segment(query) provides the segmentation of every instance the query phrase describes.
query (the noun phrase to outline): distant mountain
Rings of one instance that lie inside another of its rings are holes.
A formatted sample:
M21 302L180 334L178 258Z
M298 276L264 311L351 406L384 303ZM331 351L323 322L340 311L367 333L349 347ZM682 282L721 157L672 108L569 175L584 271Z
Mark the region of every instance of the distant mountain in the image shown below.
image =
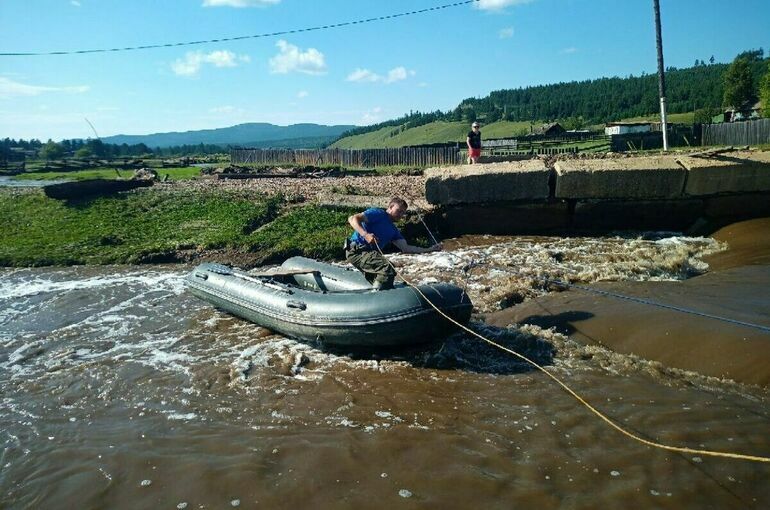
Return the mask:
M118 135L102 138L103 142L113 144L126 144L131 145L143 143L151 148L187 145L209 144L272 147L310 148L320 146L337 138L344 132L356 127L351 125L336 125L330 126L306 123L286 126L279 126L267 123L246 123L224 128L179 132L158 133L146 135ZM270 141L275 141L275 145L271 145Z

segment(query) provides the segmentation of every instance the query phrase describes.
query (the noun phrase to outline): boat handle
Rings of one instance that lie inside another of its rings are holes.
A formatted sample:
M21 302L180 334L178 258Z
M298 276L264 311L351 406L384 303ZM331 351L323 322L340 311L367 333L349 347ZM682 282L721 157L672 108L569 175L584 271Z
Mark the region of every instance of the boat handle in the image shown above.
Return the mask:
M196 272L194 273L196 277L201 279L206 280L208 279L208 274Z
M292 308L304 311L307 307L306 303L305 303L301 301L291 300L286 302L286 306L290 308Z

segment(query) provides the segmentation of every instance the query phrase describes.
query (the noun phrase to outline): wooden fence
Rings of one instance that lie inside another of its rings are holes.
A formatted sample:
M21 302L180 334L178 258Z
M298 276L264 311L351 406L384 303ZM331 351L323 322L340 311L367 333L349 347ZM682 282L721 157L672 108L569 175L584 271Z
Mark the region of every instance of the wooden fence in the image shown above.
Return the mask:
M406 147L402 148L382 149L320 149L316 150L304 149L297 150L289 149L231 149L231 164L242 164L275 165L285 164L305 166L338 165L351 168L371 168L383 166L404 166L421 167L462 164L467 156L466 151L453 147Z
M707 125L703 125L702 145L751 145L766 144L770 143L770 119L757 120L729 123Z

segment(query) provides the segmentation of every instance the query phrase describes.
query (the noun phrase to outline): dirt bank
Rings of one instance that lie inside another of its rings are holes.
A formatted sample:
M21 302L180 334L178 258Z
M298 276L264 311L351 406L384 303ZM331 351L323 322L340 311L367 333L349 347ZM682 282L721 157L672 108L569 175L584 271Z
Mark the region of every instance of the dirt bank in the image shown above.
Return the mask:
M489 314L486 319L491 325L504 326L515 323L526 323L555 328L582 342L602 344L617 352L634 354L675 367L746 383L770 386L770 335L766 330L576 290L571 290L534 299L499 312ZM641 298L761 326L770 328L770 302L767 298L770 284L770 219L765 218L738 223L724 228L714 234L716 238L730 244L730 250L708 257L713 271L702 276L679 282L618 282L593 284L593 288Z
M213 189L241 191L245 192L264 193L269 195L282 194L290 201L326 204L360 206L365 204L376 205L392 196L401 196L413 206L423 209L430 208L425 199L425 179L421 176L395 174L391 175L323 177L325 178L303 177L264 177L252 179L220 179L208 178L170 182L156 185L155 189L174 189L207 191Z

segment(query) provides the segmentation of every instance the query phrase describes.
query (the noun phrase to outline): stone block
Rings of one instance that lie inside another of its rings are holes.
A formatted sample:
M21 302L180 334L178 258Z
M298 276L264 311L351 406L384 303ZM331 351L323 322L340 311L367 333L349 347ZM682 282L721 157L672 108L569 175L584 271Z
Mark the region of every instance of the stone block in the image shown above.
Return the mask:
M524 204L518 203L474 204L449 206L443 209L438 220L443 236L457 236L465 234L511 235L542 233L557 233L566 231L569 225L570 219L569 207L565 200Z
M764 217L770 217L770 193L744 193L740 194L715 196L704 198L705 207L704 212L705 216L712 219L730 219L735 220L740 219Z
M588 199L593 198L616 199L642 199L675 198L681 196L687 173L671 156L584 160L579 159L558 161L555 163L556 176L555 198Z
M424 174L426 178L426 198L430 203L443 205L458 204L487 203L501 201L534 200L549 198L549 181L550 171L542 160L535 159L526 161L468 165L427 169Z
M664 230L683 231L690 227L703 213L704 207L703 201L699 199L680 199L676 200L651 200L647 201L629 200L596 200L580 201L576 204L573 216L573 228L580 231L637 230Z
M728 193L765 192L770 190L770 152L731 152L710 156L682 156L677 158L679 162L688 172L685 194L691 196L714 195Z

